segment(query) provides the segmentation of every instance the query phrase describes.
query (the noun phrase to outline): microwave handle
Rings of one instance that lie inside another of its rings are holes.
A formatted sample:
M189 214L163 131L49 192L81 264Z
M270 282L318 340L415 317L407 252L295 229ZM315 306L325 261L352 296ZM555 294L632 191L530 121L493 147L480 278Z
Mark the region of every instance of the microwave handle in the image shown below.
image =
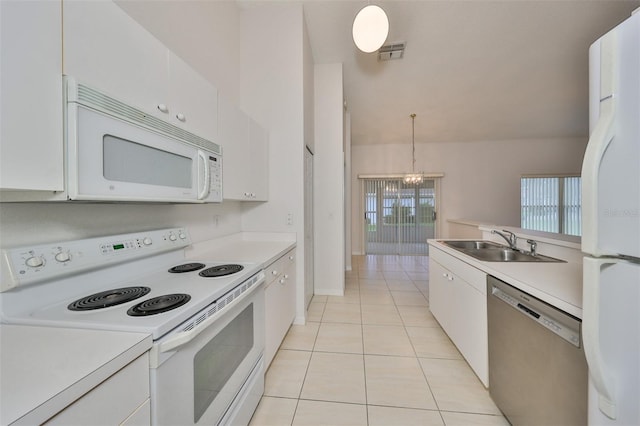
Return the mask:
M202 160L204 169L204 184L202 185L202 189L198 194L198 200L202 200L205 199L210 190L210 169L209 165L207 161L207 157L203 151L198 150L198 158Z

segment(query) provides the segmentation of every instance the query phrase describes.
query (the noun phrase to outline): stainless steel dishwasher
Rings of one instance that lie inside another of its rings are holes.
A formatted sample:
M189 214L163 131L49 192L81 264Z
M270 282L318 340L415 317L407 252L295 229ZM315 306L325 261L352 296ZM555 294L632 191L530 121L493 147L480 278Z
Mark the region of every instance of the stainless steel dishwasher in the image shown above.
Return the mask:
M487 281L489 369L489 389L491 397L512 425L587 425L587 393L588 371L580 334L581 324L580 320L489 275Z

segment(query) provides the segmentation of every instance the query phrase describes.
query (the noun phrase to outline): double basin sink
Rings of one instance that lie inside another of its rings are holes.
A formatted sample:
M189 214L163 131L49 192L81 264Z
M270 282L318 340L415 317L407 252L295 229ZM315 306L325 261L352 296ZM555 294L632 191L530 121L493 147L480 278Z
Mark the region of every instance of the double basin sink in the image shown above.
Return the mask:
M477 240L441 240L442 243L463 253L482 261L497 262L566 262L558 259L538 254L534 254L512 249L503 245L489 241Z

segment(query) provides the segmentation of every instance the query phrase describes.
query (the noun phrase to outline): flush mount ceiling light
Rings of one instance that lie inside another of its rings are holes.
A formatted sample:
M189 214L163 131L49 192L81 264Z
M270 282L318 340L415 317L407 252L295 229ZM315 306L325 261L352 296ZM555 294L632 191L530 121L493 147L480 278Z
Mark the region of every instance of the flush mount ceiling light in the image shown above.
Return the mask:
M389 22L386 14L383 9L375 5L367 5L358 12L353 22L352 34L354 42L359 49L366 53L370 53L379 49L385 43L389 30Z
M423 173L415 173L415 161L416 163L415 154L415 121L416 113L410 115L412 122L412 173L404 175L404 180L405 184L419 184L423 182L424 178Z

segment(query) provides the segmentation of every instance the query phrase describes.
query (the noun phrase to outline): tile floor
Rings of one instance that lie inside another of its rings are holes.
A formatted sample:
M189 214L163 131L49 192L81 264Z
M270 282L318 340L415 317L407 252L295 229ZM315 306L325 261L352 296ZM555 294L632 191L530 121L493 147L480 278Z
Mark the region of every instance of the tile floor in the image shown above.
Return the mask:
M307 324L292 326L266 374L265 392L251 422L250 426L311 425L368 425L373 426L448 425L508 425L482 385L428 310L428 258L423 256L374 256L354 256L353 271L346 273L346 288L344 297L315 296L310 305Z

